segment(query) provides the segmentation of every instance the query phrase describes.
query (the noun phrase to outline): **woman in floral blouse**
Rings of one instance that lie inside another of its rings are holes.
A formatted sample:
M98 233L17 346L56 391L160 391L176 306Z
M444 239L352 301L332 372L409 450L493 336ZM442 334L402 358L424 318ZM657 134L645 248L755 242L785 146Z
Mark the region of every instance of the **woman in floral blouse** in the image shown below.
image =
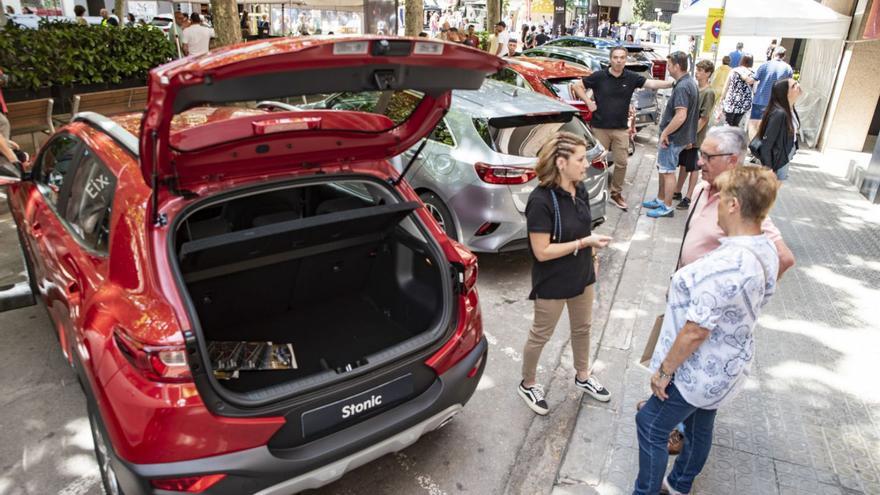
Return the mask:
M753 62L753 56L750 54L744 54L741 59L739 66L731 70L725 87L722 96L722 108L725 118L727 124L735 127L739 126L743 116L751 110L753 96L754 74L752 70Z

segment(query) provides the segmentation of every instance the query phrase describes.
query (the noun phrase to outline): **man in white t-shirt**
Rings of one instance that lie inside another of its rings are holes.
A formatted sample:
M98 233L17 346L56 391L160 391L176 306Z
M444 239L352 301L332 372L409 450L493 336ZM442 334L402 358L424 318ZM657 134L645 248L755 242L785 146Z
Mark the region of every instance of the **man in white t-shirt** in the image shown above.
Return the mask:
M215 37L215 33L214 29L201 24L201 19L198 13L194 13L190 16L192 25L184 30L181 39L183 46L184 53L187 55L200 55L208 52L211 38Z
M490 48L489 52L497 56L505 56L508 52L508 45L509 35L505 21L499 21L495 26L494 35L490 40Z

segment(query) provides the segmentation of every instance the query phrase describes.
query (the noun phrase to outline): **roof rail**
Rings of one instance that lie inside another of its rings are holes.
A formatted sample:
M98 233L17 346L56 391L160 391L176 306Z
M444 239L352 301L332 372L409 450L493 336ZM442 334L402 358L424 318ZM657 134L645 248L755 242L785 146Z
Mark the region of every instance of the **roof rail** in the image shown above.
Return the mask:
M73 122L84 122L98 129L107 134L124 147L128 151L136 157L139 155L139 141L137 137L111 119L103 115L93 112L78 112L72 119Z

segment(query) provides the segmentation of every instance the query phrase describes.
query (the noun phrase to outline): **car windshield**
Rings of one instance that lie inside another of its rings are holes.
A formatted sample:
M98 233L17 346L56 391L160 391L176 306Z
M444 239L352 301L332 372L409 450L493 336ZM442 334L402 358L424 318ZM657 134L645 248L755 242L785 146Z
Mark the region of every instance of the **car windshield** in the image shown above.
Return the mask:
M570 132L583 137L587 142L588 149L595 146L595 140L581 120L575 117L575 112L565 112L540 115L526 115L487 119L473 119L474 125L485 143L494 151L505 154L523 157L536 157L541 147L554 134L559 131Z

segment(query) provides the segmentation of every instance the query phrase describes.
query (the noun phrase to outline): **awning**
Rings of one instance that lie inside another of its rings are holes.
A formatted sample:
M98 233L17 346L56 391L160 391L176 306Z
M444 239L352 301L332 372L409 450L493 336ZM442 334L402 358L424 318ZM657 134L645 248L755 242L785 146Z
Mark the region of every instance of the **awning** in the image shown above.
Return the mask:
M621 7L622 5L622 0L599 0L598 2L599 6L608 7Z
M727 0L721 33L722 37L732 36L741 37L755 36L787 38L828 39L846 39L852 19L812 0ZM703 35L705 31L709 8L721 8L723 0L698 0L683 12L672 15L671 32L675 34Z

